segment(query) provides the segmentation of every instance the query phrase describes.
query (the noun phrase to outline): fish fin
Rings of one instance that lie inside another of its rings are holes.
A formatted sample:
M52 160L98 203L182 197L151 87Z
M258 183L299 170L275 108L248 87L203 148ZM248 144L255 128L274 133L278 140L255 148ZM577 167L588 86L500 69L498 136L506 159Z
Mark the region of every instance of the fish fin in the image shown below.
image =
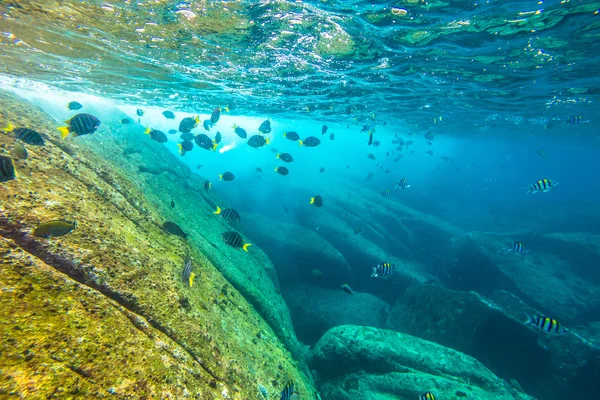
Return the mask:
M217 208L215 212L212 213L214 214L219 214L221 213L221 209L218 205Z
M145 131L143 132L146 134L150 134L151 130L150 127L147 127Z
M199 123L200 121L199 115L197 115L194 119L196 123Z
M223 180L223 175L220 174L219 176L219 180Z
M219 144L218 143L214 143L212 147L212 150L215 151Z
M247 252L248 252L248 247L252 245L249 243L245 243L247 244L243 244L243 250Z
M373 267L373 271L371 275L371 277L376 277L376 272L377 268L375 267Z
M232 129L236 130L237 129L237 125L234 123L232 127Z
M276 154L276 158L280 159L278 158L280 158L280 154Z
M284 132L283 135L283 137L286 137L287 136L287 132Z
M194 276L195 278L195 273L191 272L189 278L189 286L191 287L193 286Z
M4 132L9 133L13 131L14 130L14 126L13 125L9 123L4 130Z
M300 146L303 146L303 142L304 141L300 140L298 141Z
M57 128L61 135L61 138L66 138L69 134L69 128L66 126L61 127Z
M315 200L315 198L311 198L310 200L310 204L314 204Z
M526 313L526 315L527 319L524 321L523 322L524 325L528 325L536 323L535 322L535 318L532 316Z
M270 142L270 138L266 138L266 140L265 138L266 144L272 144Z

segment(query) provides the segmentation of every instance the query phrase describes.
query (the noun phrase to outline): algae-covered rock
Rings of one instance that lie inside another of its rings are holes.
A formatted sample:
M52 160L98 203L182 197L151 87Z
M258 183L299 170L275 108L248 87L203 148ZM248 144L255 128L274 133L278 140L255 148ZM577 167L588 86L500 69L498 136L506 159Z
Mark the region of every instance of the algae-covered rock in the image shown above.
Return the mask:
M314 344L328 329L341 325L357 325L378 327L383 328L385 324L390 305L382 300L368 293L355 292L352 296L339 289L327 289L305 284L284 287L283 293L290 310L298 338L305 343Z
M301 359L291 355L300 352L286 307L265 267L266 257L256 246L248 254L226 246L219 237L227 225L212 215L210 206L188 183L189 172L164 146L150 141L133 125L130 132L118 123L122 117L117 110L87 110L103 121L95 134L60 140L55 122L41 110L4 91L0 95L0 124L33 127L47 138L46 147L28 147L29 159L15 163L19 178L0 185L0 225L2 268L0 272L2 337L10 339L2 343L0 394L11 393L26 399L83 394L87 398L105 397L112 392L122 398L153 398L246 399L258 397L258 383L271 392L279 391L290 378L309 399L315 393ZM47 239L32 237L31 233L38 223L54 219L77 220L76 229L63 237ZM164 220L173 220L189 233L188 240L167 234L162 228ZM185 259L189 254L196 278L192 287L180 277ZM140 160L152 160L165 172L156 174L139 174ZM15 140L10 135L1 134L0 150L4 155ZM174 197L190 200L170 211L169 201ZM140 153L122 152L133 144Z
M338 400L362 399L371 400L386 398L407 399L415 399L428 390L435 394L436 398L451 399L463 398L485 400L501 400L532 399L525 394L516 390L506 382L496 376L472 357L434 343L396 332L368 327L347 325L334 328L327 332L309 354L309 364L319 375L320 390L324 398Z

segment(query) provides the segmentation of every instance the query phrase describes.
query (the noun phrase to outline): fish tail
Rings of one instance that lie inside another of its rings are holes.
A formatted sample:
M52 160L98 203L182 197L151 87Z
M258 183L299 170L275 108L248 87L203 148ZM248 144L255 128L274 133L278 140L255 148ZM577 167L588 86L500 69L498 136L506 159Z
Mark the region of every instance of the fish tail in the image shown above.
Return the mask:
M276 154L276 158L280 159L278 158L280 158L280 154Z
M310 200L310 204L314 204L315 200L315 198L311 198Z
M196 123L199 123L200 120L199 115L196 115L196 117L194 119Z
M223 180L223 175L220 174L219 176L219 180Z
M151 130L150 127L147 127L145 131L143 132L146 134L150 134Z
M221 212L221 208L219 206L215 206L217 207L216 211L212 214L220 214Z
M68 127L66 126L61 127L57 128L61 135L61 138L66 138L69 134L70 132Z
M230 111L229 107L224 107L222 110L225 112L229 112Z
M274 170L276 173L278 171L278 167L277 166Z
M266 138L266 140L265 138L266 144L272 144L270 142L270 138Z
M237 129L237 125L234 123L232 127L232 129L236 130Z
M371 277L376 277L377 273L376 274L377 268L375 267L373 267Z
M526 314L526 318L527 318L524 322L523 320L523 324L526 325L534 324L535 322L535 318L532 316L528 314Z
M287 136L287 132L284 132L283 135L285 138Z
M248 252L248 247L252 245L249 243L243 244L243 247L242 247L244 251Z
M13 131L14 130L14 126L12 124L8 123L8 124L4 130L4 132L9 133Z
M214 143L212 147L212 150L215 151L219 144L218 143Z
M191 272L189 278L189 286L191 287L193 286L194 276L195 278L195 273Z
M300 146L304 146L303 145L304 142L302 140L298 140Z

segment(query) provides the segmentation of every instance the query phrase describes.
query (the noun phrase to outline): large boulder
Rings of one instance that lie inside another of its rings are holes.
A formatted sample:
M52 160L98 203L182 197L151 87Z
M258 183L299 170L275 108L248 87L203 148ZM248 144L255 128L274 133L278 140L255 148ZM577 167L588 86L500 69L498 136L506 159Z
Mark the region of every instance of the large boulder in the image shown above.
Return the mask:
M335 326L346 325L355 325L379 327L384 328L390 306L385 302L372 294L356 292L351 296L340 289L333 290L305 284L289 285L283 288L283 294L290 311L299 340L312 346L327 331Z
M437 398L444 399L463 398L485 400L523 400L531 398L499 378L473 358L443 346L402 333L368 327L346 325L334 328L327 332L308 355L309 366L317 373L321 395L328 400L339 400L362 399L366 400L387 399L415 399L426 391L431 391Z

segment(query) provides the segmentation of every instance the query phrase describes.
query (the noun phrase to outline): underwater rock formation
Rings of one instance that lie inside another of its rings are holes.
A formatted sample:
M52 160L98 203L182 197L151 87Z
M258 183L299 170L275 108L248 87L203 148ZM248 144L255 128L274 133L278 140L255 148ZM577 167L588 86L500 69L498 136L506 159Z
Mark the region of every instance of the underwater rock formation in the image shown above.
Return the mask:
M309 354L309 365L318 375L318 384L323 397L329 400L348 400L355 399L374 400L384 398L415 398L427 391L431 391L437 398L444 399L463 398L485 400L524 400L532 398L512 387L495 375L473 358L443 346L402 333L368 327L346 325L334 328L327 332Z
M298 338L303 342L311 345L317 342L326 331L336 326L345 325L353 325L370 326L384 328L389 309L389 305L377 297L367 293L356 292L351 296L339 289L333 290L305 284L298 284L283 288L282 292L290 310Z
M61 140L54 120L36 107L11 94L0 91L0 124L31 127L46 136L45 147L28 147L29 159L16 162L17 179L0 184L0 254L2 258L0 310L3 361L0 393L34 399L61 396L156 398L246 399L257 397L258 383L277 393L290 378L307 398L314 398L314 390L302 359L291 354L300 354L287 308L268 269L268 258L255 246L249 254L227 247L219 237L228 227L211 213L211 207L194 189L194 181L188 181L189 171L164 147L150 141L134 129L124 130L119 123L121 115L116 109L89 109L103 121L99 130L92 135ZM31 233L38 223L54 219L77 220L76 229L64 236L47 239L33 237ZM187 240L167 233L161 228L164 220L175 220L189 236ZM181 278L185 256L190 255L196 278L192 287ZM166 173L139 175L138 168L149 159ZM15 142L11 135L0 134L1 154L7 155ZM140 151L124 155L123 149L134 144ZM169 204L173 196L179 200L175 210Z

